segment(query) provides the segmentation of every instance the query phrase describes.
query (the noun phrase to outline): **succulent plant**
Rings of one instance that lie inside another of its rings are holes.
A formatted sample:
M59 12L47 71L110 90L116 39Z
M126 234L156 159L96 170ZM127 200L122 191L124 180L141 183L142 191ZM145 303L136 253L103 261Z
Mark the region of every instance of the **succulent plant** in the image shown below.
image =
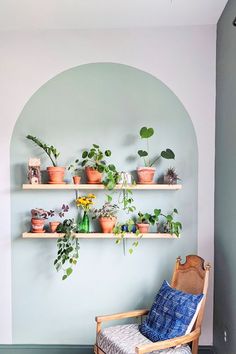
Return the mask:
M177 183L178 179L179 181L180 179L178 176L174 167L169 167L165 175L165 182L167 182L169 184L173 184Z

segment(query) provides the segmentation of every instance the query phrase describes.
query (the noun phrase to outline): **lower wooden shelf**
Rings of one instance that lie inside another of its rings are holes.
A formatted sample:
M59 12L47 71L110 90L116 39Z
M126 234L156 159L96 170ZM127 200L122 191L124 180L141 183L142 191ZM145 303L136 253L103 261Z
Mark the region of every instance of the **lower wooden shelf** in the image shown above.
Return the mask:
M78 238L83 239L115 239L120 238L120 237L113 235L115 234L107 233L75 233L77 234L73 234ZM56 239L65 235L61 233L34 233L26 232L22 234L23 239L24 238L37 239ZM176 239L179 238L175 235L173 235L165 233L144 233L141 238L150 239ZM131 239L139 239L140 237L141 236L137 236L133 233L127 233L124 237L124 238Z

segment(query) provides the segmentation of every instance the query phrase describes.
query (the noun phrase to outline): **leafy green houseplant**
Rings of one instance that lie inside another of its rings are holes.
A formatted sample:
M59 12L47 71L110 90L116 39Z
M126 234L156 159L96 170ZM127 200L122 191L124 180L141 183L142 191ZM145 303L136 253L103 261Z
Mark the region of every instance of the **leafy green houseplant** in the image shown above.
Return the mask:
M139 134L142 140L145 140L146 144L146 150L138 150L138 154L140 158L142 158L144 163L144 167L140 167L137 169L138 179L139 183L144 184L149 184L153 183L154 175L156 170L154 166L158 161L161 157L167 159L174 159L175 155L173 151L169 148L161 152L161 154L152 159L150 158L149 153L149 140L154 134L154 129L152 128L142 127L140 130Z
M87 179L87 183L94 184L101 183L103 174L107 169L105 158L111 156L111 151L109 150L105 150L104 152L101 150L99 145L95 144L93 144L91 148L88 150L84 150L82 153L82 159L81 163L82 167L85 167L85 171ZM110 165L111 170L115 169L114 165Z
M49 178L49 183L52 184L63 184L64 182L65 168L63 167L58 167L57 162L58 156L59 158L60 152L52 145L48 145L44 143L38 138L34 136L30 135L27 135L26 138L34 143L40 148L44 151L49 158L53 166L47 167L47 170Z
M154 223L158 221L161 214L161 209L156 209L155 208L154 213L155 214L145 213L144 214L140 212L139 211L137 220L136 225L140 232L144 233L148 233L149 232L150 224L154 225Z
M76 229L76 225L73 219L66 219L63 223L58 226L57 231L65 235L57 240L57 255L55 260L54 265L58 273L61 269L63 272L62 280L66 279L71 275L73 271L73 267L77 264L79 256L79 250L80 248L78 239L75 236Z
M74 163L73 163L68 166L68 170L71 174L73 179L74 184L80 184L81 178L81 172L82 174L81 168L80 170L78 163L79 165L79 159L76 159Z
M94 219L98 219L103 233L112 233L114 227L116 223L117 219L116 215L117 215L119 209L118 205L109 203L108 201L104 203L104 205L99 209L94 209L93 212L93 217Z
M170 233L171 235L175 234L178 238L180 236L180 232L182 229L182 223L174 220L174 216L179 213L178 212L176 208L172 211L172 212L166 215L165 214L161 214L165 219L165 220L162 226L163 228L164 233Z

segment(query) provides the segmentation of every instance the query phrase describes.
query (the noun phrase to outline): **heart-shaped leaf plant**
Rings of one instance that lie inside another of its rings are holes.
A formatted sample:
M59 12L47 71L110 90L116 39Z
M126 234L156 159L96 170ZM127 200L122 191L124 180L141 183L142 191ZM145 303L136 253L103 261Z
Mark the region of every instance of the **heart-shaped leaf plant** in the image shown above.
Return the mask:
M168 148L169 149L165 149L167 150L161 152L161 156L166 159L175 159L175 155L173 151L172 150Z
M140 135L142 139L147 139L151 137L151 135L152 137L154 133L154 129L152 128L142 127L140 130Z

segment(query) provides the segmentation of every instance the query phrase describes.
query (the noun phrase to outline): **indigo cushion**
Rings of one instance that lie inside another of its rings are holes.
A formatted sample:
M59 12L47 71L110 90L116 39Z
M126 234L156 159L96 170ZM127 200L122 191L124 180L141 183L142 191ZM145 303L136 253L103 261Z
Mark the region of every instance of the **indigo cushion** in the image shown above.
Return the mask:
M184 335L186 332L191 321L194 316L200 302L203 297L203 294L196 295L183 292L170 287L167 281L164 281L158 293L155 298L154 302L148 315L144 322L139 327L140 332L149 339L154 342L165 340Z

